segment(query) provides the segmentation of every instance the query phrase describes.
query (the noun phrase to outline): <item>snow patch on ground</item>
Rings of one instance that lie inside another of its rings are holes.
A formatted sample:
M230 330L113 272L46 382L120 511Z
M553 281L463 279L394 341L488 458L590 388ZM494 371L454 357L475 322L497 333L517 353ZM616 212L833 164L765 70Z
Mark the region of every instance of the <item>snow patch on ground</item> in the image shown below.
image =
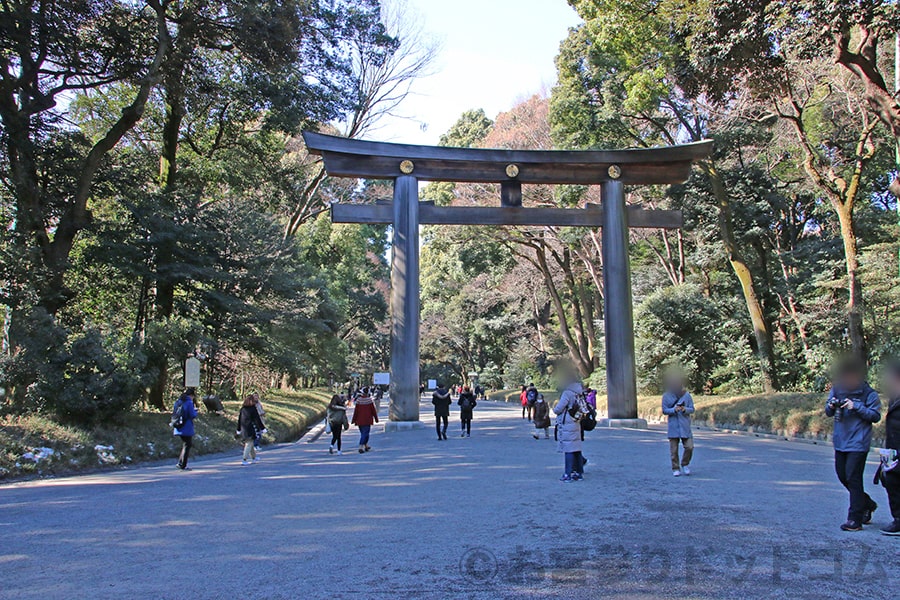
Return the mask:
M117 457L113 454L114 448L113 446L98 445L93 448L97 454L100 464L112 464L118 461Z
M43 447L34 448L30 451L23 453L21 457L24 460L29 460L38 463L43 460L51 458L55 455L55 451L51 448Z

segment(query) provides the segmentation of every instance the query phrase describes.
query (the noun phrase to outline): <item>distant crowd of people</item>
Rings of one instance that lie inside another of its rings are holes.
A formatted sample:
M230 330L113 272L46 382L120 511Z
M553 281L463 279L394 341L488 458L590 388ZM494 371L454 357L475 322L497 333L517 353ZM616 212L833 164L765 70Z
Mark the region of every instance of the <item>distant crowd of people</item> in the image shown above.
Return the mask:
M838 364L824 411L834 422L833 437L835 473L849 495L848 519L840 526L845 532L859 531L872 522L878 505L865 490L864 473L872 443L873 425L882 419L881 397L865 380L865 364L847 359ZM588 461L582 452L585 432L593 430L597 423L597 392L574 378L563 389L553 409L534 384L523 386L519 396L523 418L533 423L533 439L549 439L552 426L558 451L564 455L563 482L576 482L584 479L584 468ZM900 536L900 372L900 361L886 365L883 384L890 401L885 416L886 446L879 450L880 461L873 481L886 489L893 521L881 530L884 535ZM358 453L371 452L370 435L372 426L379 421L378 413L385 390L374 385L334 395L327 408L326 431L331 434L328 453L342 455L342 434L355 424L359 431ZM681 377L673 374L665 378L660 410L666 418L672 472L675 477L690 476L694 447L691 418L695 411L694 402ZM460 437L471 437L474 412L480 400L486 400L484 388L478 385L472 388L464 385L448 387L439 384L430 397L434 410L436 435L439 441L447 441L450 413L454 400L459 409ZM243 445L242 466L260 461L257 453L265 430L265 411L257 393L245 396L239 415L236 436ZM198 415L194 388L188 388L176 401L170 425L183 444L176 467L190 471L188 463L195 433L194 422ZM352 406L352 417L347 416Z

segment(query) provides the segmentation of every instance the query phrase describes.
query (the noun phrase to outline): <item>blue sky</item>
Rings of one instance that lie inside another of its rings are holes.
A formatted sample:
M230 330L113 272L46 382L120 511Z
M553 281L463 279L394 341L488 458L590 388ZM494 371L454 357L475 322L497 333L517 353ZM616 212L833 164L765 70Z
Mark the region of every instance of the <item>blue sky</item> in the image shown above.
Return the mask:
M569 27L579 24L578 16L565 0L406 0L410 9L418 13L425 32L438 40L441 47L432 75L415 83L413 93L398 110L406 119L388 118L366 137L388 141L435 145L440 137L468 108L483 108L491 118L513 106L516 102L554 84L556 79L554 60L561 41L566 37Z

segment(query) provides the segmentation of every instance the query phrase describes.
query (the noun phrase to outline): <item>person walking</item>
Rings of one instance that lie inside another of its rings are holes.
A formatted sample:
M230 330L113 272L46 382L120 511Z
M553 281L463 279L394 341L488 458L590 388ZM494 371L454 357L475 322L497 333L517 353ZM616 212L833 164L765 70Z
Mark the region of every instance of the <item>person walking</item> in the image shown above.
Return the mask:
M434 407L436 430L439 441L447 440L447 432L450 410L450 406L452 401L450 392L439 383L433 395L432 400Z
M566 470L559 481L568 482L583 480L582 441L580 436L581 428L573 412L577 413L579 408L578 398L582 391L582 384L576 380L571 383L564 389L559 400L553 410L557 417L557 427L558 451L565 454L564 464Z
M840 482L849 491L850 501L847 521L840 526L841 530L849 532L861 531L864 525L870 523L877 505L865 491L864 482L864 470L871 444L873 424L881 420L879 395L864 380L865 367L862 362L855 359L845 359L838 366L833 387L825 406L825 414L834 419L833 442L835 454L835 470Z
M266 412L261 403L259 393L253 393L254 402L263 426L258 432L254 442L254 446L257 453L261 451L261 442L263 435L266 431L266 428L264 418Z
M363 388L356 399L353 416L352 423L358 426L360 433L359 448L358 450L360 454L371 451L369 444L371 426L375 423L379 422L378 414L373 400L369 393L368 388Z
M255 441L258 433L264 429L264 426L257 409L253 394L246 396L241 408L238 419L238 432L244 445L242 460L242 465L246 466L255 463L259 460L256 454Z
M887 493L893 522L880 530L882 534L889 536L900 536L900 464L897 459L900 454L900 361L891 361L886 368L884 389L889 396L889 405L885 420L886 437L885 442L885 448L882 452L882 463L879 469L880 480Z
M185 471L191 470L188 466L189 455L192 448L192 439L195 434L194 420L198 417L199 413L195 406L194 401L196 393L194 388L187 388L176 402L175 410L177 411L179 402L180 406L182 423L180 427L175 427L173 431L174 435L181 438L182 443L182 447L177 465L180 470Z
M536 402L538 395L538 391L533 383L531 383L526 390L525 394L526 400L526 408L527 416L530 423L533 418L533 414L534 406Z
M527 393L528 387L523 385L520 395L520 400L522 407L522 419L526 419L527 405Z
M326 419L332 436L329 448L329 454L333 454L336 451L338 455L342 455L342 432L349 429L349 423L347 415L347 408L344 400L341 395L334 395L331 400L327 408Z
M534 439L540 439L539 433L542 429L544 434L544 439L549 439L549 428L551 424L549 405L545 401L543 394L539 394L535 404L533 416L533 422L535 429L533 435Z
M668 419L667 437L669 441L672 472L675 477L691 474L690 465L694 448L691 426L691 416L695 410L692 397L685 389L680 375L671 375L666 378L665 386L666 390L662 397L662 412ZM679 457L679 443L683 448L683 456Z
M471 437L471 426L473 415L473 411L477 404L477 397L467 386L462 389L457 403L460 408L461 432L461 437Z

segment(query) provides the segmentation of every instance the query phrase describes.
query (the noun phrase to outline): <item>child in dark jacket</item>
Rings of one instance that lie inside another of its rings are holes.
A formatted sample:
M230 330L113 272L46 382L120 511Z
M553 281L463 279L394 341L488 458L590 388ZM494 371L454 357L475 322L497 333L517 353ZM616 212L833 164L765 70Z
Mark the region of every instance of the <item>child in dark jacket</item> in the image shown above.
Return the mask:
M882 464L879 468L879 476L875 479L880 479L888 494L890 508L893 519L892 523L881 530L882 534L892 536L900 536L900 464L897 464L897 456L900 452L900 361L892 361L886 370L884 391L889 395L889 406L885 419L886 431L885 450L893 450L894 457L890 456L890 452L883 452Z

